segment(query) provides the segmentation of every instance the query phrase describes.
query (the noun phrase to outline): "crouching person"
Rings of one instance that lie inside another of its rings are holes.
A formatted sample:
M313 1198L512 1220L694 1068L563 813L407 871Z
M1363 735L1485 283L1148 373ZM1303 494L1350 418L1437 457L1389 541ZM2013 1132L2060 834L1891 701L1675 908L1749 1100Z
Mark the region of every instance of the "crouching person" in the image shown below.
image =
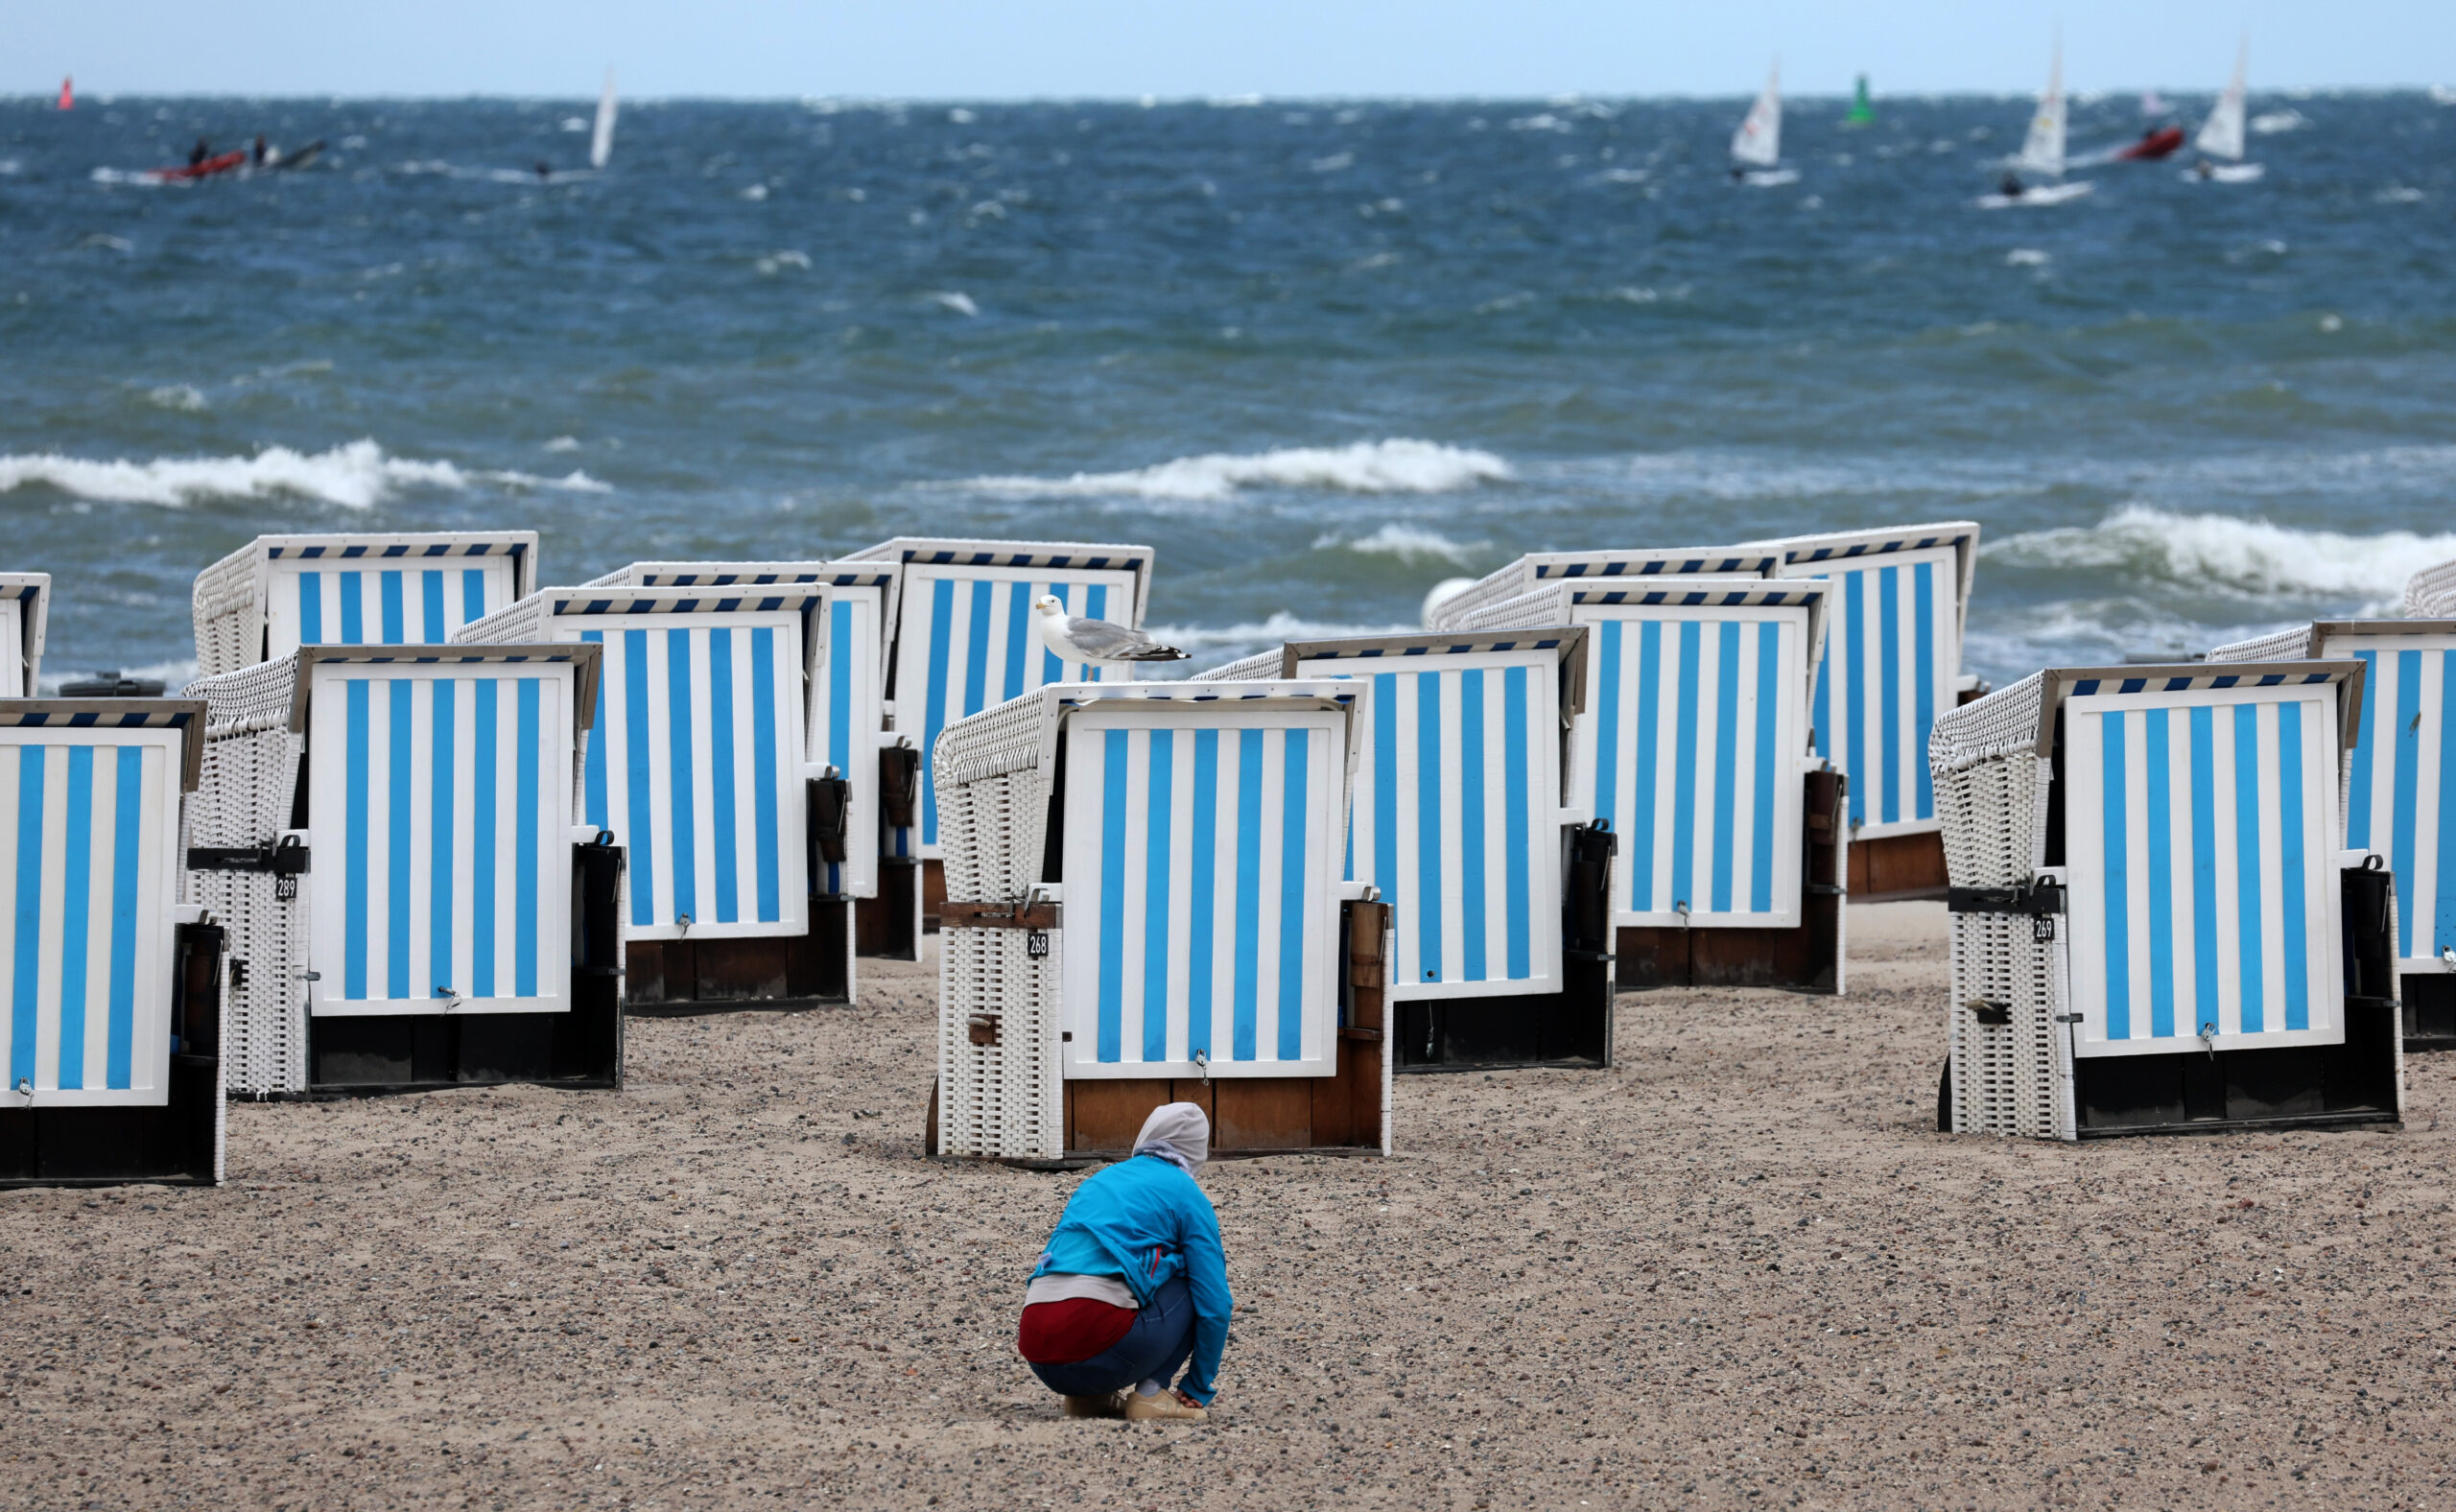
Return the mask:
M1194 1180L1207 1160L1208 1120L1198 1105L1179 1101L1154 1110L1137 1137L1132 1157L1097 1172L1076 1188L1029 1281L1019 1329L1019 1350L1044 1383L1063 1395L1067 1416L1202 1422L1212 1398L1233 1308L1216 1212Z

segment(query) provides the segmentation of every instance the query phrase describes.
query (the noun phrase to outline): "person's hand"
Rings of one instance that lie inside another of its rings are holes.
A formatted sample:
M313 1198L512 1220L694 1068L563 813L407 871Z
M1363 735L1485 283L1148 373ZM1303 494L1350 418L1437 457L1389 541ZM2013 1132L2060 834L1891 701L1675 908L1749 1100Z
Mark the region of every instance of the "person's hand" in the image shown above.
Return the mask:
M1184 1390L1177 1388L1171 1388L1173 1394L1182 1405L1194 1408L1207 1410L1207 1404L1193 1398Z

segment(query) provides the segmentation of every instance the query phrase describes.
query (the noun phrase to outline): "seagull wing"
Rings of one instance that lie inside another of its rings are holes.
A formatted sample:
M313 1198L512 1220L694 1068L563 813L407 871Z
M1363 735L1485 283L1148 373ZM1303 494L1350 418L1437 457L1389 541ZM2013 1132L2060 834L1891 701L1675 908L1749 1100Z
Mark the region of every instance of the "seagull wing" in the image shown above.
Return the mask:
M1069 617L1065 624L1065 636L1087 660L1181 660L1187 653L1160 644L1138 631L1108 621Z

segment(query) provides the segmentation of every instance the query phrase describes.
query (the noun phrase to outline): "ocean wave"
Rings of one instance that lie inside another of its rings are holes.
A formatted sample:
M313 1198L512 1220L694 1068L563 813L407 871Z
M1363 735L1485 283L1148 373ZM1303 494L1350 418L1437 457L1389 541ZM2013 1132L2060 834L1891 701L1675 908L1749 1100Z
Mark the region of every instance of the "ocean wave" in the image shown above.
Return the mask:
M556 480L514 471L462 469L455 463L389 457L374 440L363 438L312 455L274 445L249 457L158 458L144 461L82 459L56 454L0 455L0 495L24 487L46 486L86 501L180 507L204 502L295 496L351 508L369 508L405 487L429 486L460 491L478 484L582 492L610 492L609 486L577 470Z
M2060 528L2019 534L1986 545L1980 555L1993 562L2019 566L2128 572L2193 588L2243 594L2360 600L2373 606L2397 602L2406 579L2422 568L2456 558L2456 533L2423 534L2404 530L2363 534L2290 528L2261 520L2205 513L2185 514L2133 504L2117 509L2094 526Z
M1406 562L1437 560L1464 566L1478 553L1490 548L1490 541L1461 543L1431 530L1394 522L1386 523L1368 535L1351 538L1327 533L1313 543L1315 551L1339 550L1396 557Z
M981 477L953 486L1017 497L1131 497L1182 501L1221 501L1247 487L1314 489L1373 494L1451 492L1513 478L1508 462L1493 453L1415 439L1394 438L1333 448L1282 448L1257 454L1214 454L1179 459L1146 468L1101 474L1078 473L1067 478Z

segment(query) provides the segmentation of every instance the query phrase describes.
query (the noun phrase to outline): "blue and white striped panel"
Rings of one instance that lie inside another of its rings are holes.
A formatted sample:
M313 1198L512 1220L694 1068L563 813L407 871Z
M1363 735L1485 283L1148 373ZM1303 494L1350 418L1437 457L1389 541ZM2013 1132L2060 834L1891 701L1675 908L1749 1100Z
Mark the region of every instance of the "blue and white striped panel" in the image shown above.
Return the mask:
M603 646L597 712L581 777L582 822L612 831L626 849L625 921L630 938L795 936L807 930L806 791L801 750L801 639L798 614L604 616L579 639Z
M2456 890L2446 869L2456 851L2456 761L2450 761L2450 738L2456 738L2456 636L2335 637L2326 647L2329 657L2358 656L2368 667L2358 743L2350 754L2346 826L2348 847L2384 852L2395 872L2399 922L2398 957L2412 965L2439 965L2439 952L2456 946Z
M516 564L511 557L409 559L395 565L341 563L276 564L272 580L268 659L278 658L305 645L440 645L463 626L510 604Z
M1559 988L1559 744L1558 658L1545 653L1490 653L1406 660L1396 671L1363 671L1378 664L1350 660L1306 664L1299 674L1333 675L1351 672L1370 681L1365 749L1356 780L1350 830L1349 876L1375 885L1394 907L1397 998L1552 992Z
M1926 751L1934 721L1955 705L1959 673L1957 554L1947 548L1891 553L1852 563L1795 564L1784 575L1830 579L1836 586L1828 605L1828 626L1811 712L1817 753L1847 774L1850 819L1862 839L1935 830L1938 824Z
M1058 597L1072 615L1124 623L1132 618L1135 579L1130 572L1061 571L916 564L909 570L901 614L903 629L897 652L897 728L919 731L925 763L933 759L937 737L947 724L1050 683L1096 681L1120 675L1079 664L1063 663L1044 646L1029 605L1044 593ZM919 855L938 855L934 784L924 774ZM899 855L911 854L909 839L899 837Z
M8 1004L8 1082L0 1106L28 1106L18 1088L31 1086L33 1106L162 1105L167 1099L169 1013L179 748L177 731L34 730L0 730L0 971Z
M1587 606L1577 616L1594 627L1589 650L1589 694L1576 728L1576 787L1618 836L1613 900L1617 924L1781 927L1799 922L1803 832L1807 609L1782 606L1673 607Z
M558 1011L568 1007L572 710L569 667L438 669L333 664L314 669L310 722L311 957L317 1014L402 1014L448 1011Z
M878 738L884 723L882 694L884 588L836 588L830 591L809 650L810 715L806 746L814 765L833 765L848 780L851 802L847 822L846 861L842 863L821 862L820 892L866 899L877 895L879 861L876 840L880 824Z
M1337 713L1140 714L1097 710L1075 714L1069 723L1064 830L1064 1017L1069 1077L1193 1075L1201 1053L1212 1076L1329 1075L1334 1068L1336 917L1344 721Z
M2325 687L2072 697L2066 705L2064 745L2071 981L2081 1054L2154 1053L2197 1049L2206 1028L2219 1048L2343 1043L2341 952L2335 931L2336 690Z

